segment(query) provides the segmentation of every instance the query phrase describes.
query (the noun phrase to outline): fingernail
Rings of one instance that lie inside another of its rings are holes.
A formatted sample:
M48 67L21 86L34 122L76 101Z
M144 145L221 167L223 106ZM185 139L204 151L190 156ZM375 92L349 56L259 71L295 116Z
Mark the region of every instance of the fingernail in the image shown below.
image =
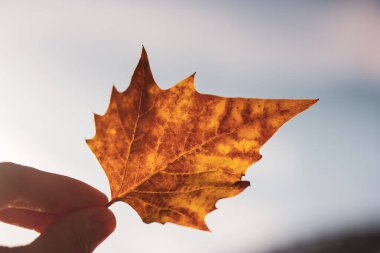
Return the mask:
M98 208L91 216L91 221L93 229L94 229L98 239L102 239L109 235L115 228L115 218L111 211L106 208Z

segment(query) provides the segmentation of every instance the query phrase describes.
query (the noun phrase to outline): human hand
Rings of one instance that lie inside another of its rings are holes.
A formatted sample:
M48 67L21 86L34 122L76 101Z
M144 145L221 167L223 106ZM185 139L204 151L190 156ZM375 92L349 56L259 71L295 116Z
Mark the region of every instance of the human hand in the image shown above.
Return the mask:
M116 224L115 218L111 211L105 207L108 201L106 196L94 188L80 181L68 177L50 173L11 163L0 163L0 221L7 223L34 230L42 234L29 245L12 248L0 247L0 253L45 253L49 252L62 253L86 253L91 252L107 237L114 231Z

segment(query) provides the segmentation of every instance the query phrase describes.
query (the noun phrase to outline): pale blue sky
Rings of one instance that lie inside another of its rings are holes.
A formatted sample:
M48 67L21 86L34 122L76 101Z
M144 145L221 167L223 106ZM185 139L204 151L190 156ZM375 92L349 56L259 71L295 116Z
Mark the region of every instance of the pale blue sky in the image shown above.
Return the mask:
M124 203L118 203L111 207L117 217L118 229L96 252L185 252L258 252L305 237L358 224L380 223L379 179L380 173L378 154L380 143L380 6L374 1L267 1L191 1L13 1L1 0L0 5L0 161L11 161L76 178L88 183L109 195L109 188L105 174L84 141L94 135L93 112L101 114L106 110L113 83L122 91L126 88L139 58L142 43L147 48L155 80L163 88L168 88L197 70L196 85L200 92L226 96L273 98L321 98L317 104L288 123L261 149L263 159L248 170L246 177L253 185L237 197L218 202L218 210L207 216L207 222L213 233L207 233L174 225L144 224L135 212ZM31 242L38 234L0 224L0 244L13 244Z

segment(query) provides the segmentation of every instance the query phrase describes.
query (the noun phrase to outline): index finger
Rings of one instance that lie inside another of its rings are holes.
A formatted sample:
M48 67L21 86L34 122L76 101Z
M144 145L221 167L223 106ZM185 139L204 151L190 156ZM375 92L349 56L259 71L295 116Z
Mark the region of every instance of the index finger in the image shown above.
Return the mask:
M69 177L47 172L41 171L33 168L12 163L0 163L0 210L7 208L19 208L55 214L60 214L79 209L97 206L105 206L108 201L106 195L89 185L80 181Z

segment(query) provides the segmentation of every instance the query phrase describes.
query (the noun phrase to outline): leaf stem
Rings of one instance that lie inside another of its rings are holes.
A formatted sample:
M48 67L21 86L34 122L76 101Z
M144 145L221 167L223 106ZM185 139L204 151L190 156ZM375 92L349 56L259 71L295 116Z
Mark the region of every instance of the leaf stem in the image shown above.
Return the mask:
M110 199L112 200L108 202L106 206L107 208L114 204L115 202L123 200L119 198L113 198L115 199Z

